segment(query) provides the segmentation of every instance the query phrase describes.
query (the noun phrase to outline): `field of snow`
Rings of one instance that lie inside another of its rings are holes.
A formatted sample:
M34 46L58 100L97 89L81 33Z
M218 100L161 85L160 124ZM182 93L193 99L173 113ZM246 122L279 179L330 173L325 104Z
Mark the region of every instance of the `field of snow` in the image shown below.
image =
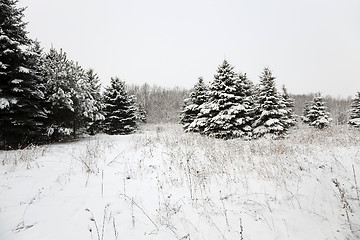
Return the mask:
M112 136L102 135L87 137L75 142L42 146L14 151L0 151L0 240L35 240L93 239L97 240L126 239L229 239L251 240L272 239L315 239L360 239L360 132L343 127L335 127L321 132L303 127L292 132L286 140L275 140L263 139L246 142L239 140L217 140L193 134L184 134L179 125L147 125L140 133L127 136Z

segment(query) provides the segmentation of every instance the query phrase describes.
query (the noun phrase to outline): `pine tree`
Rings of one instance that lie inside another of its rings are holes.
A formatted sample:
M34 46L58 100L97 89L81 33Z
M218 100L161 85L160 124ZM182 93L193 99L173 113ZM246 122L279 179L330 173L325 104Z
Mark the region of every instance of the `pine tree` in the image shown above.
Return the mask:
M47 80L44 75L43 67L44 65L44 60L43 55L44 57L43 49L40 45L40 43L36 40L31 42L31 43L27 50L29 54L31 63L34 67L31 70L32 75L37 79L37 88L41 97L41 101L38 105L38 109L42 111L38 114L37 118L38 122L36 131L38 136L38 143L45 143L49 141L47 134L47 124L49 120L48 117L49 110L49 106L46 102L45 95Z
M85 72L85 77L81 87L82 87L82 91L85 95L84 106L87 107L87 111L84 112L84 116L86 120L86 130L92 135L101 130L101 126L100 125L102 120L106 119L105 118L102 112L103 107L102 98L100 91L101 86L99 78L92 68Z
M295 125L295 121L293 113L294 111L294 101L290 96L284 84L282 87L282 92L281 99L283 106L283 107L286 111L286 114L284 115L283 122L286 127L289 128Z
M32 41L27 37L25 29L26 24L22 21L24 8L16 8L17 0L1 0L0 3L0 90L0 148L10 148L23 147L30 143L37 143L41 134L43 119L47 116L41 105L43 99L42 84L35 72L36 66L35 55L30 51L24 49L29 48Z
M46 79L45 98L49 106L49 113L48 132L54 141L62 140L70 137L71 135L75 138L77 134L87 128L91 133L95 133L95 126L91 126L96 122L101 121L104 117L101 111L102 106L101 102L100 87L99 80L93 70L86 71L77 63L68 59L66 53L61 50L58 52L52 47L47 55L45 54L43 72Z
M245 100L247 87L245 86L248 82L245 74L241 78L233 71L234 67L229 64L225 59L222 64L218 68L217 72L214 77L214 81L211 83L208 94L209 98L207 102L201 105L200 109L200 113L196 122L199 126L203 128L203 133L212 137L228 139L238 137L243 137L247 136L249 131L251 131L249 124L250 119L248 113L250 113L248 104L247 103L250 99Z
M243 107L243 111L240 111L237 115L237 123L238 121L237 127L239 131L240 129L240 134L242 137L251 138L252 136L252 126L254 122L255 97L255 93L254 84L247 78L246 74L241 74L241 72L238 76L237 87L238 95L242 97L241 98L239 102Z
M352 102L350 107L349 114L350 112L349 119L349 124L357 128L360 128L360 92L358 92Z
M66 53L61 50L58 52L55 48L51 48L49 52L44 57L44 63L43 72L47 80L45 92L45 99L49 107L49 112L48 133L53 141L59 141L70 137L74 132L75 127L73 122L77 119L75 111L77 102L76 95L76 80L73 75L74 71L73 63L67 59Z
M314 97L309 108L305 117L307 120L309 125L314 127L318 129L323 129L329 126L332 120L330 117L330 113L326 111L327 107L325 105L323 98L320 93L316 93Z
M112 134L126 134L133 133L136 129L136 111L131 98L127 94L125 90L125 83L118 78L112 78L110 85L104 92L104 100L105 108L104 106L105 119L103 124L105 133Z
M254 124L253 123L254 128L253 133L255 137L260 137L265 135L269 135L273 137L280 137L284 135L287 131L287 127L284 123L283 120L287 112L281 102L281 97L278 93L275 84L275 78L272 74L269 68L264 68L264 69L260 76L260 82L257 94L257 99L255 111L256 117Z
M194 125L190 127L193 121L197 118L200 111L200 105L201 105L207 101L207 87L202 77L199 77L197 82L194 86L193 90L190 92L189 97L185 99L180 121L183 126L184 131L192 131L194 132L199 131L198 130L195 124Z

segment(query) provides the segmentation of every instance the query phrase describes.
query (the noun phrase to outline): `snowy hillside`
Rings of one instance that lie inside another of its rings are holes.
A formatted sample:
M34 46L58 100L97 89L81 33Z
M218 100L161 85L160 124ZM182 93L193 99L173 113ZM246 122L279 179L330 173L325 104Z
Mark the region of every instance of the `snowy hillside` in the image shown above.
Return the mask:
M178 125L146 126L142 132L128 136L113 136L101 135L82 139L76 142L43 146L14 151L0 151L0 240L45 239L57 240L70 239L205 239L237 239L250 240L273 239L315 239L358 239L360 235L360 133L345 127L335 127L323 131L301 128L290 133L287 139L278 141L263 139L246 142L238 139L226 141L203 137L196 134L184 134Z

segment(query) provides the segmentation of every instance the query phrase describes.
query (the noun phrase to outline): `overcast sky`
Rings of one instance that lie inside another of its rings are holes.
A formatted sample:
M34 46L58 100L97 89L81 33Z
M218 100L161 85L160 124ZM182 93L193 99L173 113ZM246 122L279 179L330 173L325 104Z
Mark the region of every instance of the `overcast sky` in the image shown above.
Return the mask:
M360 90L360 0L183 0L96 0L20 0L20 6L29 6L25 12L25 21L29 22L27 28L30 37L39 39L46 51L52 45L67 52L69 57L85 68L93 68L101 78L104 84L108 84L111 77L118 76L129 84L149 83L167 87L177 86L191 88L199 76L203 76L206 81L211 81L218 66L225 58L240 72L247 73L250 79L256 83L260 80L258 76L266 65L271 68L277 79L278 88L285 83L290 93L308 93L320 91L325 95L348 97Z

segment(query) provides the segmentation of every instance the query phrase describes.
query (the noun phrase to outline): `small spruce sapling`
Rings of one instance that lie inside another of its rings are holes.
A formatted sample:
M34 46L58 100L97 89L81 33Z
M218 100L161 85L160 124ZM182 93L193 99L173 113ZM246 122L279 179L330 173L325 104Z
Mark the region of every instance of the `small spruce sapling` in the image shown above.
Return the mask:
M348 123L352 126L358 128L360 128L360 92L358 92L352 102L349 111L349 121Z
M320 93L316 93L309 107L305 112L305 118L308 124L318 129L323 129L329 127L332 120L326 106L324 101L323 98Z

